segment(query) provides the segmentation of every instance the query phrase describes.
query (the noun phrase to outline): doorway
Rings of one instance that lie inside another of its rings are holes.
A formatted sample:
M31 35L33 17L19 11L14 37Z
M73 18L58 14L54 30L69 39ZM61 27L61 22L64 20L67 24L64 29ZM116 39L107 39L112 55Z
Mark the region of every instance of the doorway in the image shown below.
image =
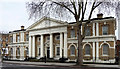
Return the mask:
M50 58L50 50L48 46L47 49L47 58Z

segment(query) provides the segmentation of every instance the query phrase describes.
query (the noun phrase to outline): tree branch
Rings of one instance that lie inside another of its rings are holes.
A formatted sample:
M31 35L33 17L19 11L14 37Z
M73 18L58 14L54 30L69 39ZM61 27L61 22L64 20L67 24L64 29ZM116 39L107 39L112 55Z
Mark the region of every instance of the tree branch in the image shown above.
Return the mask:
M76 16L77 14L77 10L75 6L75 1L72 2L71 0L69 1L72 3Z
M53 1L53 3L54 3L61 6L65 8L69 11L74 15L76 14L69 8L63 4L58 3Z

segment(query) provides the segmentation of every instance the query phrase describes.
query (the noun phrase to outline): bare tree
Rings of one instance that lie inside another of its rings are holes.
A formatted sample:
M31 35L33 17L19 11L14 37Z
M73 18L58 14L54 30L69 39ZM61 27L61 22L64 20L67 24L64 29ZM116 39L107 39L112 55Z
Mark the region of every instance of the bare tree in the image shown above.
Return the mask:
M82 42L85 37L85 31L87 24L89 24L91 22L91 18L92 14L96 7L97 8L101 3L102 5L102 1L94 0L34 0L36 1L28 2L27 4L27 8L30 15L30 18L34 17L37 18L35 17L40 17L48 15L48 13L59 15L61 15L63 18L65 14L65 16L70 16L75 19L76 25L77 25L78 39L78 52L77 65L80 65L80 67L83 63L83 57L82 46ZM81 30L83 23L83 22L86 18L87 19L86 24L85 22L83 34L81 34Z

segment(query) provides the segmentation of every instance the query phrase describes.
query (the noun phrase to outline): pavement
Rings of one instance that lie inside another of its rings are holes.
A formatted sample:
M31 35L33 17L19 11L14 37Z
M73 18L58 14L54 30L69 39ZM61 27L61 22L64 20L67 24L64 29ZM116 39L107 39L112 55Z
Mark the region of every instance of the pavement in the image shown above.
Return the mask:
M75 63L65 63L51 62L45 62L47 63L43 62L35 62L21 61L3 61L3 63L17 64L26 65L30 65L43 66L54 66L67 67L80 67L75 65L77 64ZM107 68L116 68L120 69L120 65L113 65L109 64L111 65L107 64L83 64L83 66L94 67L96 67L101 68L99 67L104 68L102 67Z

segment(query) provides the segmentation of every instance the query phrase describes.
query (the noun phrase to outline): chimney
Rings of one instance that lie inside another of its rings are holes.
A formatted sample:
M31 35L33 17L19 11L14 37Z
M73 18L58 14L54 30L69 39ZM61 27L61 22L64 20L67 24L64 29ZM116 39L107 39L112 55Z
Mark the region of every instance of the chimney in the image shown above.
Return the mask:
M103 14L101 13L99 14L97 14L97 18L103 18Z
M24 26L21 26L21 30L24 30Z

